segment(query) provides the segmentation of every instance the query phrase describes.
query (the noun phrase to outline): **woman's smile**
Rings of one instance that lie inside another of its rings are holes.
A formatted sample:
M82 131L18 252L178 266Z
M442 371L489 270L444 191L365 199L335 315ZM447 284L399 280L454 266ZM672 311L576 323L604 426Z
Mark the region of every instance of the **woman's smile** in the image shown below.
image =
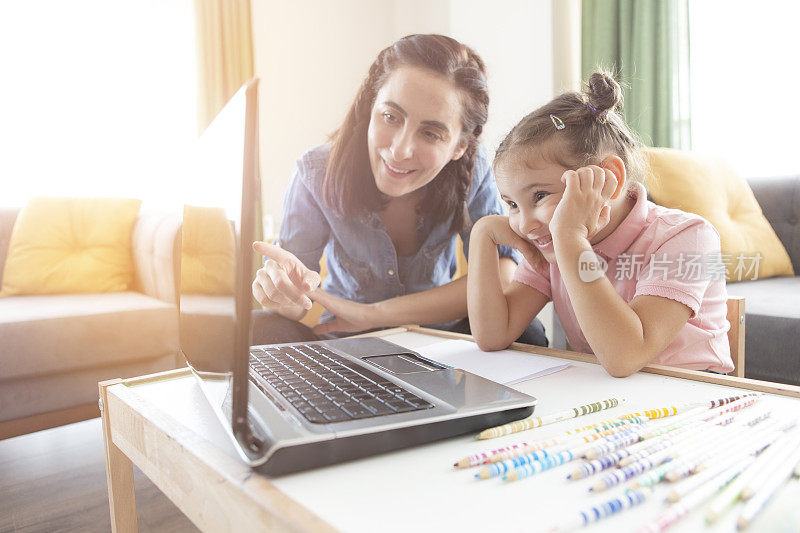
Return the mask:
M385 158L381 158L385 169L389 175L395 178L400 179L406 178L414 172L415 172L415 169L402 169L401 167L390 164Z
M461 96L448 79L427 70L414 67L401 67L394 71L378 92L372 111L367 138L370 165L378 190L389 197L402 197L425 186L435 178L447 163L462 156L466 145L461 144Z

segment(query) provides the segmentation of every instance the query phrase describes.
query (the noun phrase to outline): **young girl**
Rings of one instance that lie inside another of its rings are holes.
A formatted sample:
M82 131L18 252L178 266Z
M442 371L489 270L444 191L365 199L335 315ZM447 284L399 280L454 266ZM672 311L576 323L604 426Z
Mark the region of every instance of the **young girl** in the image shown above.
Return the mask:
M701 217L650 203L642 182L646 169L637 141L617 111L623 102L620 86L606 73L592 74L586 91L565 93L521 120L503 140L493 161L498 190L509 208L509 216L486 216L474 225L469 255L468 308L473 335L483 351L506 348L550 299L574 350L594 353L607 371L615 377L625 377L652 363L725 373L733 369L727 335L725 278L720 273L720 239L714 228ZM513 282L504 291L500 281L496 248L499 243L517 248L527 258L517 267Z

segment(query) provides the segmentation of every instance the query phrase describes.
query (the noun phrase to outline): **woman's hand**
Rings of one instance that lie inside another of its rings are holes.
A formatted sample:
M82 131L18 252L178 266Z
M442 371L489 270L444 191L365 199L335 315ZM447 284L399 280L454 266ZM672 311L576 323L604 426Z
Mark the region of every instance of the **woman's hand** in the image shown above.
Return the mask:
M555 210L549 225L551 235L556 239L568 237L576 237L589 240L606 226L610 219L610 210L609 201L617 188L617 179L613 173L598 166L592 165L575 170L568 170L562 176L561 180L566 186L565 191Z
M545 264L546 262L541 253L534 245L514 232L509 223L509 217L501 215L489 215L481 218L474 226L473 231L473 236L483 236L491 240L494 244L498 245L511 247L516 249L520 252L530 265L537 269Z
M276 245L258 241L253 243L253 249L263 256L269 259L263 267L257 271L252 287L253 295L260 304L266 308L277 312L289 318L299 319L311 308L312 304L309 294L320 285L321 279L318 273L306 268L297 257Z
M313 332L318 335L334 332L358 332L381 326L376 319L377 313L375 304L365 304L354 302L330 294L320 288L318 288L311 293L311 298L322 305L326 309L336 317L332 320L318 325L313 328Z

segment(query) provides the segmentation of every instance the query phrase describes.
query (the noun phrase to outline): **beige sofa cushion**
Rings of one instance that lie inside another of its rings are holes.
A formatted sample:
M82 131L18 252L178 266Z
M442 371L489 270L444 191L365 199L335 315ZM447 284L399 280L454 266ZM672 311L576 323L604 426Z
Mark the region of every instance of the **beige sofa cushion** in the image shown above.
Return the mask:
M52 374L8 381L0 382L0 422L21 418L97 402L98 396L98 382L118 378L124 379L172 369L178 366L174 356L163 357L114 366L84 369L62 374Z
M176 306L133 291L119 293L16 296L0 299L0 381L27 376L34 376L150 359L177 352L178 326Z

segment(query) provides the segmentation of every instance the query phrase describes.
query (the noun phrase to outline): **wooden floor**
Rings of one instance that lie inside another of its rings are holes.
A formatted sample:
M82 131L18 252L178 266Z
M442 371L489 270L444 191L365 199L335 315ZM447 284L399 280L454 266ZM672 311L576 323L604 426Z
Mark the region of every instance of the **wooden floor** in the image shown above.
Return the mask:
M0 441L0 532L102 532L111 531L106 482L104 450L100 418ZM189 532L198 530L146 476L134 466L136 499L140 532Z

